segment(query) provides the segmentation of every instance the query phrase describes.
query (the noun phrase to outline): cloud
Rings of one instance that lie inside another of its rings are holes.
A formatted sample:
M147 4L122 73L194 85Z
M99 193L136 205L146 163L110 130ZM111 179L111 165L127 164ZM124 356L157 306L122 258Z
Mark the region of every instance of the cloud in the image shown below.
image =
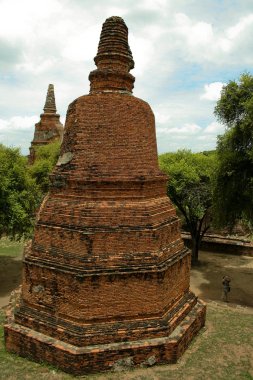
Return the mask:
M47 25L49 19L52 17L52 22L54 16L58 16L62 10L61 2L57 0L44 0L43 2L39 2L31 0L22 0L22 2L15 0L1 0L0 25L1 25L0 32L0 36L5 37L9 40L12 40L25 38L32 39L36 38L36 34L41 33L44 29L45 21Z
M67 37L65 41L65 45L62 50L61 54L64 59L67 59L72 61L77 62L89 61L91 57L95 56L97 47L98 39L100 31L100 25L95 25L88 28L84 31L80 33L75 32ZM84 46L85 44L85 49L80 49L80 46Z
M170 126L166 128L164 127L158 127L157 129L158 133L172 134L188 136L189 135L193 135L200 131L201 129L201 127L196 124L187 123L183 125L178 127L170 127Z
M174 26L172 30L177 41L177 49L183 42L184 52L182 52L184 59L189 61L213 63L214 65L241 64L241 42L248 47L244 50L247 56L247 61L253 62L253 53L251 47L251 35L253 32L253 13L243 17L235 24L226 28L221 29L215 28L213 24L202 20L196 21L183 13L176 13L174 16Z
M208 23L201 21L195 23L191 21L189 17L182 13L177 13L175 16L175 21L176 25L175 27L175 31L178 35L182 35L186 40L188 44L193 47L196 46L200 46L212 41L213 37L213 32L212 25Z
M160 146L160 153L164 152L175 151L179 149L188 148L192 149L194 151L200 151L211 150L215 149L216 144L217 140L217 135L224 133L225 127L217 122L212 122L207 125L200 125L192 123L186 123L182 125L176 126L170 125L163 125L157 126L157 139Z
M34 115L30 116L24 116L26 117L18 116L14 116L9 119L0 119L0 143L9 146L14 146L22 148L23 152L25 151L27 154L31 141L33 137L34 129L34 124L39 121L39 117Z
M0 38L0 49L1 53L0 64L0 68L3 70L10 71L14 62L19 60L21 56L21 50L17 43L10 43L5 40L2 38Z
M252 26L253 24L253 14L251 14L241 19L240 20L236 25L235 25L227 29L226 33L228 38L231 40L235 39L236 38L245 31L246 28Z
M206 134L211 134L216 135L224 133L225 129L224 125L221 124L217 122L212 122L204 129L203 133Z
M30 130L34 128L34 124L39 121L39 120L38 116L32 115L34 116L26 117L16 116L12 117L8 120L0 119L0 131L4 131L11 132L19 130Z
M223 86L227 84L220 82L212 82L214 83L206 84L204 87L205 92L199 97L202 99L213 101L217 101L220 97L220 94Z
M148 101L153 109L156 118L159 152L182 147L204 150L208 147L215 148L216 133L222 133L222 129L215 123L213 113L214 102L219 96L222 84L239 76L240 72L252 70L253 62L252 36L253 32L253 18L252 5L250 0L227 2L205 2L182 0L175 1L161 0L127 0L123 2L116 0L46 0L39 2L32 0L0 0L0 46L2 54L0 60L0 127L1 141L10 144L21 145L25 154L33 135L34 122L38 121L44 104L48 84L54 82L57 108L63 121L69 103L78 97L89 92L88 74L96 68L93 59L96 54L102 24L108 16L118 15L124 18L129 30L129 41L135 62L135 68L132 72L136 78L134 95Z

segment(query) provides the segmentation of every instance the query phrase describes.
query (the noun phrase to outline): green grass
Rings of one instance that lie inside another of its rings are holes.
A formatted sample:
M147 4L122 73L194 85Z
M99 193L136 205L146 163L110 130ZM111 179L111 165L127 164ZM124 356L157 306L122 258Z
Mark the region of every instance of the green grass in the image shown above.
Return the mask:
M19 241L21 242L16 241L12 241L7 238L4 238L0 239L0 256L6 256L13 257L17 257L22 255L24 245L24 241Z
M178 363L174 365L168 365L156 366L144 369L137 369L120 373L111 373L83 376L78 378L96 380L177 380L218 380L222 379L227 380L253 380L253 338L252 334L253 318L253 313L252 309L240 309L212 303L208 305L207 318L206 326L195 339ZM0 379L11 380L35 379L37 380L46 379L48 380L57 379L67 380L77 378L64 373L44 364L43 365L34 363L26 359L20 358L5 351L3 341L3 322L4 318L2 312L1 319L0 332L1 336L0 349Z

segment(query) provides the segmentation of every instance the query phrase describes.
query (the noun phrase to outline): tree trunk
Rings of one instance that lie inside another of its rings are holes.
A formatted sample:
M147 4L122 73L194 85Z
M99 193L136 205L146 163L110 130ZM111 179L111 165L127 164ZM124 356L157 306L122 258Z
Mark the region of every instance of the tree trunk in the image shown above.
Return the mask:
M197 265L199 262L199 251L202 240L203 237L209 228L210 226L209 224L205 225L203 225L206 219L207 214L206 212L202 218L203 219L198 220L196 224L191 226L191 230L192 244L192 252L191 259L192 265Z
M199 246L200 244L199 245L200 241L199 243L199 237L194 236L194 238L192 235L192 246L191 261L192 265L197 265L198 263Z

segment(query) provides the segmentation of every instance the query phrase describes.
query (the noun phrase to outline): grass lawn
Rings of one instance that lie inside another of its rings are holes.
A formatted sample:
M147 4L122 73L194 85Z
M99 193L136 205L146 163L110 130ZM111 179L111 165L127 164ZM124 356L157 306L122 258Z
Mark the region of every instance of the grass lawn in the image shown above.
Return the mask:
M87 375L78 378L104 380L165 380L169 379L176 380L214 380L221 379L228 380L253 379L253 310L250 308L238 308L227 306L222 304L210 303L208 307L206 326L195 339L178 363L174 365L164 365L137 369L119 373L107 373L95 375ZM0 346L0 379L8 380L43 379L49 380L70 379L76 378L44 364L42 365L34 363L26 359L20 358L5 351L3 341L3 330L4 316L3 311L0 314L1 319L0 330L1 337Z
M15 257L19 257L22 255L24 243L23 241L17 242L19 241L12 241L7 238L1 238L0 241L0 257L2 256Z

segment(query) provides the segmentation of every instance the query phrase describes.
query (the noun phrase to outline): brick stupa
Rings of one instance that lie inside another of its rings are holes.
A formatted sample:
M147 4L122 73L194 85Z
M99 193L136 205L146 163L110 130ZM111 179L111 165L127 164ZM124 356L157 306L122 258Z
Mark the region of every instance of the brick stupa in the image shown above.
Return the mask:
M54 88L53 84L49 84L44 108L44 112L40 116L40 121L35 124L34 138L29 149L30 153L28 159L29 164L33 164L35 160L36 154L36 149L41 146L46 145L50 143L58 140L62 141L63 131L63 126L60 120L60 116L57 112L56 105L55 101Z
M20 299L5 328L5 337L7 350L38 361L46 361L70 373L79 374L130 366L174 362L179 358L205 321L205 305L189 290L190 270L190 253L184 246L181 238L179 221L174 208L166 193L166 176L159 170L157 152L154 115L148 104L132 95L134 77L128 72L135 66L128 43L128 29L120 17L110 17L103 25L97 55L94 60L98 68L90 73L90 94L76 99L68 108L65 132L58 163L51 177L51 190L43 202L37 217L34 237L31 244L25 248L22 290Z

